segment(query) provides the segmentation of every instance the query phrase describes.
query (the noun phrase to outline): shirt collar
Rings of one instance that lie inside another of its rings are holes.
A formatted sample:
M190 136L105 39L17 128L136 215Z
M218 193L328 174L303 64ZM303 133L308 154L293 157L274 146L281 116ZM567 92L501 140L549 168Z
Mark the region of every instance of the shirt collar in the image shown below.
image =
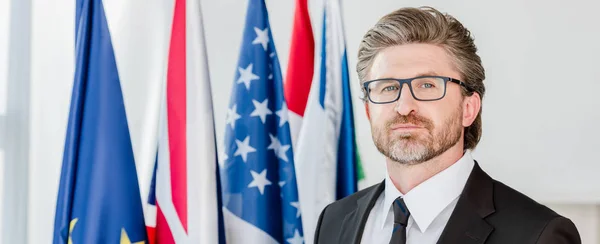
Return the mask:
M452 165L444 170L418 185L404 195L398 191L398 190L393 184L386 168L386 173L384 195L384 207L381 212L382 216L381 229L387 220L389 211L393 211L392 204L396 198L402 196L412 217L419 228L421 232L425 232L429 226L438 215L455 199L460 195L474 166L474 162L470 150L466 150L462 158Z

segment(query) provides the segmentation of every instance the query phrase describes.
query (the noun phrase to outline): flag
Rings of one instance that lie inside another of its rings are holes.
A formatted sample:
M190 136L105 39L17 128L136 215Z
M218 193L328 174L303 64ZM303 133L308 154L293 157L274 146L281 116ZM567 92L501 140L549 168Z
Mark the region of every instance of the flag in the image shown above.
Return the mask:
M325 0L324 5L323 24L319 78L312 85L297 144L296 164L303 218L303 226L307 243L312 243L314 238L314 232L320 213L327 204L356 192L360 174L360 165L355 135L348 69L341 10L338 0Z
M288 111L284 96L282 76L269 22L267 11L264 0L249 0L241 47L232 94L226 118L225 144L221 172L223 187L223 204L227 243L231 244L242 243L303 243L303 233L298 198L293 156L288 119Z
M115 60L115 56L102 0L78 0L76 15L76 64L75 73L59 189L57 200L53 238L53 243L143 243L146 239L143 212L132 147L119 76Z
M152 243L164 244L177 243L225 243L225 239L220 200L220 188L212 104L212 98L207 65L207 57L201 11L199 0L176 0L175 4L168 57L166 86L164 87L158 143L157 164L149 195L147 213L149 238Z
M144 210L144 215L146 227L146 230L148 238L148 244L156 244L156 227L157 209L156 204L157 206L156 199L156 174L158 163L159 162L155 161L150 183L148 196ZM158 159L158 157L155 158Z
M288 105L289 113L289 120L292 138L293 149L296 147L297 138L300 130L305 109L308 98L313 77L314 65L314 40L312 27L308 9L307 0L296 0L295 13L290 50L289 59L284 87L286 101Z

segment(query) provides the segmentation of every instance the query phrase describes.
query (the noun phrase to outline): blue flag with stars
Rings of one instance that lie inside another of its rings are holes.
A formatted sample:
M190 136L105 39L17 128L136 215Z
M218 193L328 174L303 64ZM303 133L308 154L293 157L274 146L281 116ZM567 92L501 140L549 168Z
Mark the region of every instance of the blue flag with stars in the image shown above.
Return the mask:
M53 240L54 244L132 243L143 243L146 239L146 235L142 205L123 97L112 44L104 8L101 0L78 0L76 15L76 62L75 75L71 101L56 210Z
M243 38L229 107L227 111L224 154L221 170L224 211L227 243L286 243L299 244L303 243L303 234L298 197L287 107L285 103L281 70L273 40L266 7L264 0L249 0Z

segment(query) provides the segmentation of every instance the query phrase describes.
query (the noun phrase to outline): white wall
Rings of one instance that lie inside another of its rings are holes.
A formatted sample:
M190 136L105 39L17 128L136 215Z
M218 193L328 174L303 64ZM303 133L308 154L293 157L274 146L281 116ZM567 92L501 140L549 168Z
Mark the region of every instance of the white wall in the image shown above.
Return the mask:
M599 146L600 128L595 126L600 118L599 99L592 93L600 88L598 62L595 58L600 55L600 32L595 31L600 18L593 10L600 8L600 3L586 0L564 1L533 0L525 2L516 0L490 1L463 0L459 1L405 1L391 0L372 2L357 0L345 0L343 4L350 70L353 84L356 123L360 149L367 177L361 186L373 184L384 176L383 157L377 152L371 140L369 125L358 98L355 68L358 44L362 36L382 15L403 6L432 5L457 17L474 33L487 73L487 95L484 101L484 136L474 156L492 176L518 189L573 219L581 232L584 243L600 243L600 209L596 204L600 203L600 164L594 149ZM72 83L73 62L74 0L32 0L31 87L30 170L28 227L30 243L48 243L51 237L68 107ZM245 0L202 0L215 110L216 125L218 141L222 142L225 114L237 61L245 12ZM282 69L286 70L294 6L292 1L268 0L272 30ZM143 125L145 95L130 89L126 93L130 124ZM315 38L319 47L321 24L320 0L309 0ZM2 71L2 34L7 32L0 32L0 71ZM133 144L139 144L142 137L132 132ZM144 156L140 149L136 149L136 160ZM0 31L2 27L2 5L0 5ZM1 4L9 0L0 0Z
M3 153L2 178L3 183L2 196L2 234L0 238L3 243L27 235L25 227L27 220L27 214L28 192L23 189L28 189L28 167L29 129L29 104L30 50L29 46L30 36L31 5L29 0L20 0L1 4L10 9L2 9L11 12L2 18L2 27L8 32L3 33L4 45L9 44L2 47L5 66L2 75L4 89L3 106L4 114L0 120L2 128L0 142ZM12 186L20 186L18 188Z
M8 43L9 39L8 35L2 33L9 33L10 5L10 0L0 0L0 117L6 113L7 94L8 62Z

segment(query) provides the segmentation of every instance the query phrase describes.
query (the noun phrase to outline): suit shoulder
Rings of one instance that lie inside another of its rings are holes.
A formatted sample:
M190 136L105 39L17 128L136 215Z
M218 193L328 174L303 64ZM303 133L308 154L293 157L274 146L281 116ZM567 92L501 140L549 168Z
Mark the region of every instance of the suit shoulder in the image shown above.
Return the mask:
M522 193L512 188L501 182L494 180L494 201L497 213L508 212L515 216L522 216L522 218L531 221L539 222L545 224L557 217L563 217L546 206L536 201Z
M379 183L359 191L329 204L326 208L328 216L330 213L334 216L341 214L345 214L352 211L356 209L357 201L369 193L376 190L376 188L382 183Z
M490 238L499 237L511 239L501 239L508 243L552 243L543 240L554 240L557 238L566 238L570 240L577 240L579 236L578 232L571 220L557 213L551 209L516 190L494 179L493 184L493 199L495 212L485 219L496 228ZM568 241L566 242L555 242L558 243L582 243L575 241Z
M343 222L348 214L357 210L359 203L358 203L361 198L368 197L370 198L369 194L373 194L377 193L378 189L377 187L381 187L381 184L377 184L367 188L341 199L327 205L321 212L315 233L315 243L337 243L337 239L342 230Z

